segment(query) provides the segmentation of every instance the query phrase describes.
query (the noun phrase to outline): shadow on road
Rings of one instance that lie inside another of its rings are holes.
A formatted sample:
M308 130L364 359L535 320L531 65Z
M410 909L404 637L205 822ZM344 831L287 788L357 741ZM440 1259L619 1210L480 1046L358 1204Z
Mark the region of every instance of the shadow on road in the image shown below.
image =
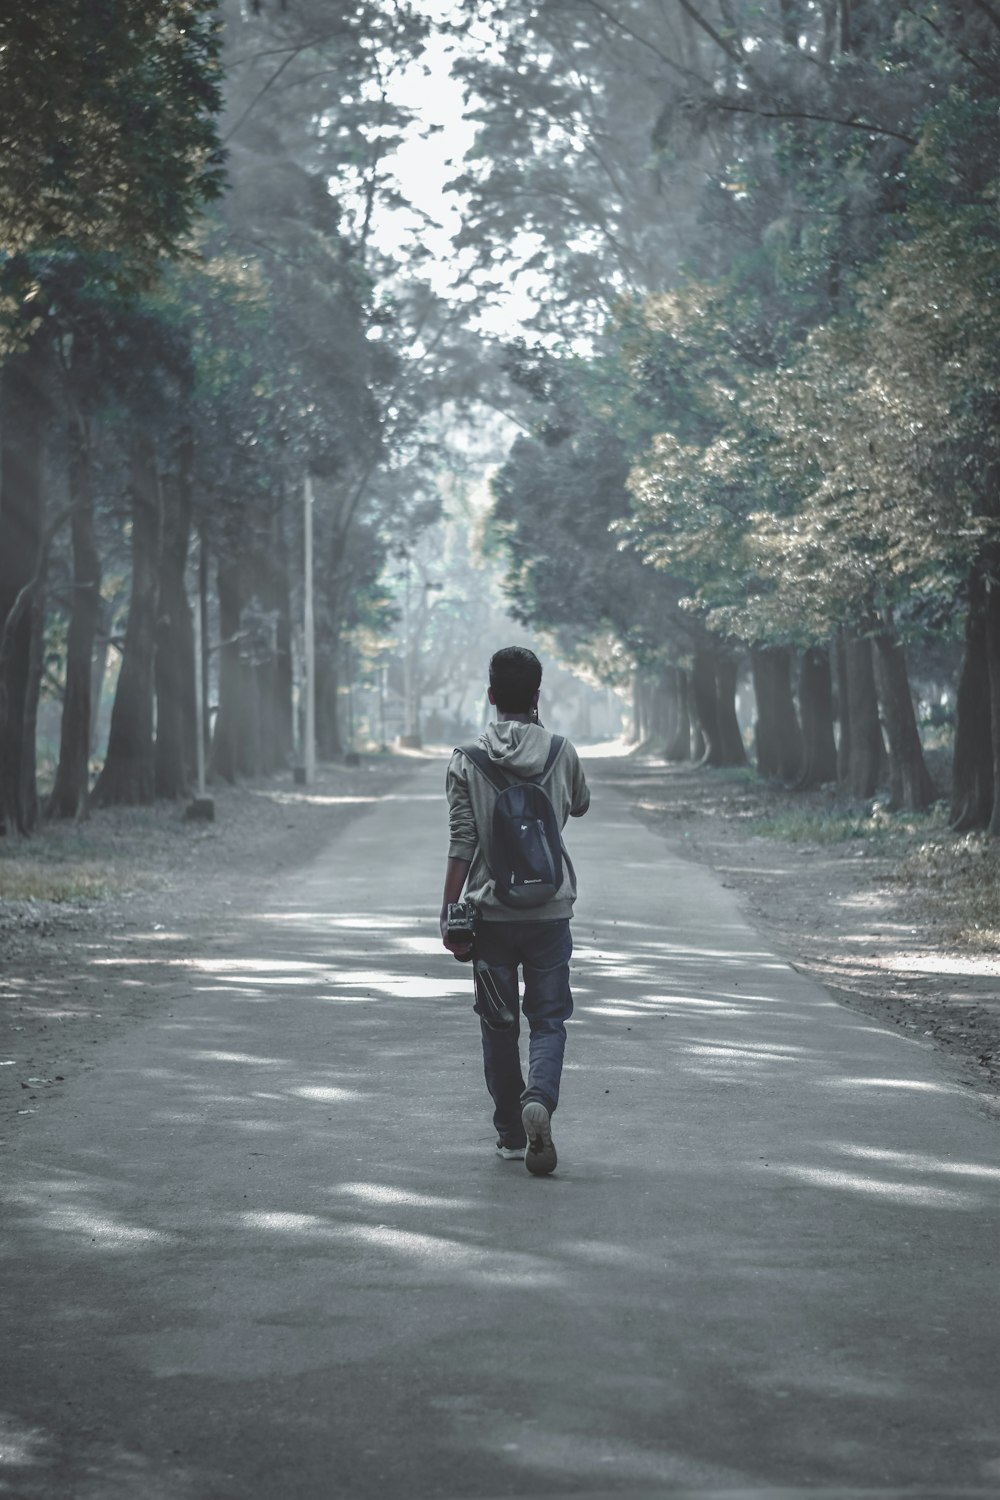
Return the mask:
M394 1496L656 1493L790 1486L952 1485L941 1496L1000 1477L1000 1449L989 1395L995 1352L984 1309L997 1298L985 1270L995 1246L998 1170L962 1091L932 1067L926 1051L843 1010L766 951L705 877L678 863L664 885L661 846L625 819L640 854L629 860L630 890L589 903L576 923L575 998L554 1179L539 1181L494 1154L467 973L439 949L431 891L416 912L397 899L373 905L369 867L319 865L268 912L234 912L229 929L198 951L167 931L152 962L92 953L89 964L111 984L140 986L150 999L148 1024L109 1048L103 1067L65 1097L23 1157L7 1204L9 1348L0 1490L23 1497Z

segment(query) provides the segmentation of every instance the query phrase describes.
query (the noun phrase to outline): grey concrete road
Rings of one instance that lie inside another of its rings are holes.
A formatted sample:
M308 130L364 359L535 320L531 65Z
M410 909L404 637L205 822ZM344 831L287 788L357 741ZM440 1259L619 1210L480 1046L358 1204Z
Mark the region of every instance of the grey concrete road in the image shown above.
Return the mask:
M442 766L428 765L291 880L269 911L242 910L205 950L156 962L111 964L117 983L170 984L171 998L103 1051L99 1066L25 1124L6 1162L0 1494L37 1500L223 1500L544 1496L996 1496L1000 1491L997 1361L999 1130L930 1050L841 1007L766 950L719 883L635 822L592 764L594 811L568 834L585 893L578 909L574 1018L556 1130L560 1171L543 1181L495 1157L467 972L439 949L435 927L443 849Z

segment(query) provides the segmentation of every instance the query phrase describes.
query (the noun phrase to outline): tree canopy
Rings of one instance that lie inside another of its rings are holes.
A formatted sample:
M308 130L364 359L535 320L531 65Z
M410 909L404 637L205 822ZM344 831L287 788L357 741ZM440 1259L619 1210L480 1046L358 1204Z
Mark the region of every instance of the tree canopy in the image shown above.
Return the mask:
M101 795L147 793L159 724L184 724L157 762L158 785L180 787L191 769L191 567L197 554L202 622L217 635L214 769L226 776L287 759L294 736L303 480L315 493L322 746L342 746L338 709L362 633L371 639L392 614L384 579L439 513L455 436L500 411L515 435L497 470L489 532L516 618L554 633L568 656L696 699L691 749L743 757L731 700L741 665L750 659L759 719L781 701L787 739L814 702L837 708L839 751L870 747L855 788L877 776L883 732L894 777L913 746L898 669L904 644L967 633L963 702L980 701L1000 632L990 621L997 563L998 132L1000 15L981 0L892 0L489 0L477 3L157 0L58 1L0 21L4 486L0 522L9 561L0 592L8 721L20 724L5 771L7 819L29 822L31 718L46 630L81 641L63 690L101 639L128 641L131 738L114 737ZM422 103L448 55L473 134L449 185L461 215L448 265L435 256L432 202L400 151L437 131ZM1000 800L984 787L983 717L963 713L958 737L973 733L974 823ZM114 596L115 618L70 630L82 598ZM170 605L157 611L109 581L125 572ZM67 586L44 593L47 569ZM482 333L508 317L506 338Z

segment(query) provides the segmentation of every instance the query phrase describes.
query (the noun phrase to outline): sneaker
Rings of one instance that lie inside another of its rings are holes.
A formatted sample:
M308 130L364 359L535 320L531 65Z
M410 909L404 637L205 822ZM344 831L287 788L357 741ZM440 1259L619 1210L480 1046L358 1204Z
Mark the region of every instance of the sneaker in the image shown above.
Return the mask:
M505 1144L498 1140L496 1143L496 1150L498 1157L504 1160L523 1160L525 1155L526 1146L510 1146Z
M525 1105L522 1111L522 1120L528 1139L524 1160L528 1172L534 1175L547 1175L553 1172L557 1164L557 1156L551 1133L549 1112L541 1102L531 1101Z

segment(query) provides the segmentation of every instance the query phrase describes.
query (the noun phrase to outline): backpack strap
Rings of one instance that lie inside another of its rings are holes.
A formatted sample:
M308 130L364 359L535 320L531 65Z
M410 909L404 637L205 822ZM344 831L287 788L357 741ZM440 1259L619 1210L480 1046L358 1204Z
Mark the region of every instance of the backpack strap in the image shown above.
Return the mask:
M549 751L545 765L539 776L535 779L539 785L547 778L564 746L565 740L564 736L552 735Z
M486 752L479 745L458 747L461 753L465 755L479 770L490 783L498 793L503 792L512 782L502 773Z
M553 734L545 764L541 772L533 777L510 777L500 770L495 761L478 744L458 747L461 753L468 757L498 792L503 792L509 786L518 782L539 785L547 778L565 744L565 737Z

